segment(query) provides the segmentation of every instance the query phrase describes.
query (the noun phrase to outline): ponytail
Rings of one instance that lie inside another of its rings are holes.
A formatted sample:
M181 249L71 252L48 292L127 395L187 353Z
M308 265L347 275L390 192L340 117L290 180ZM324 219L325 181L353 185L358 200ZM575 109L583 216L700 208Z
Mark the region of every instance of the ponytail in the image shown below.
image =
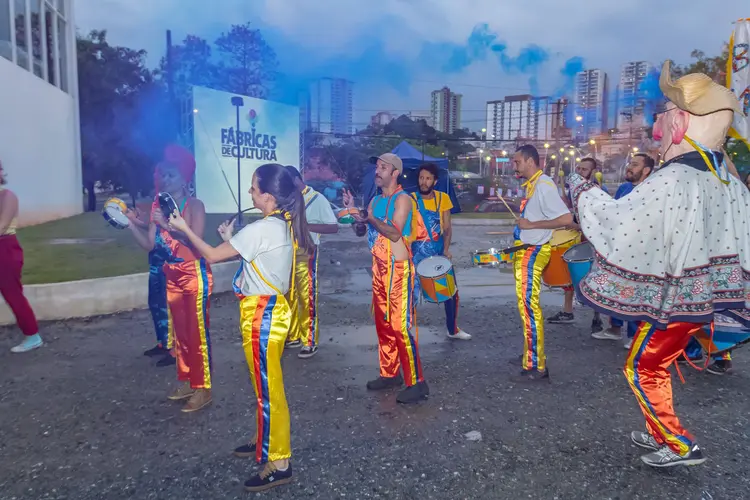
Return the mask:
M271 194L275 199L279 210L288 214L291 220L292 231L297 246L310 254L314 252L316 247L310 235L306 217L304 197L295 184L293 176L288 172L286 168L278 164L264 164L256 170L257 181L261 192Z

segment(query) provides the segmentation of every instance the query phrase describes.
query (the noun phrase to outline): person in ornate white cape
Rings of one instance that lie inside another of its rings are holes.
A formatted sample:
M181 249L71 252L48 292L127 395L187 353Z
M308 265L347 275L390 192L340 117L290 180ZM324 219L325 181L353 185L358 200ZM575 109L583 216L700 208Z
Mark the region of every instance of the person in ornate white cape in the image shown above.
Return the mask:
M641 321L628 356L625 373L646 418L647 433L633 432L630 437L637 445L654 451L641 458L646 464L657 467L699 464L706 460L702 452L674 414L670 376L667 368L680 354L693 334L720 312L750 327L750 193L725 165L721 148L735 112L742 113L739 101L731 92L702 74L690 74L672 82L668 60L662 69L660 88L668 100L666 110L658 115L653 133L665 163L658 171L636 187L628 197L614 200L595 185L572 173L568 180L576 213L583 232L596 251L592 269L578 286L583 301L594 309L628 321Z

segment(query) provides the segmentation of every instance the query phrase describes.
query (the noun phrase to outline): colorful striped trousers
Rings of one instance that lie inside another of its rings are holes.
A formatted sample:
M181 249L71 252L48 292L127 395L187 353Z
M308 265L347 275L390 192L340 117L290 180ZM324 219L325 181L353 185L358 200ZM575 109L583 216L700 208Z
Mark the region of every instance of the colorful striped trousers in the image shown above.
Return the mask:
M540 303L540 298L542 273L550 260L551 254L551 248L549 244L537 246L532 246L514 253L513 259L517 301L523 327L524 342L522 364L524 370L535 370L544 371L546 367L546 358L544 346L544 320ZM522 245L521 241L516 241L515 245Z
M212 293L213 281L210 268L205 259L164 265L164 269L167 280L167 297L172 323L179 381L188 381L193 389L211 389L211 346L209 324L210 297Z
M674 412L671 378L668 368L681 354L687 345L693 333L701 329L703 324L679 322L669 324L666 330L658 330L648 322L642 322L639 326L627 357L624 373L645 417L647 430L659 444L666 444L676 453L683 455L689 451L693 443L693 437L683 428Z
M284 388L281 360L290 327L292 312L284 295L264 296L240 296L240 324L243 340L243 346L250 373L251 380L256 396L256 461L261 463L291 458L290 416Z
M287 292L286 297L292 311L297 314L292 314L288 341L295 341L300 340L304 346L314 347L318 345L319 336L318 323L318 258L319 252L318 247L311 256L301 250L297 255L295 268L292 275L295 281L294 294Z
M412 333L414 312L414 268L411 261L385 261L373 257L373 311L379 347L380 376L390 378L397 376L401 366L403 370L403 378L407 386L412 386L424 380L418 348L418 338Z

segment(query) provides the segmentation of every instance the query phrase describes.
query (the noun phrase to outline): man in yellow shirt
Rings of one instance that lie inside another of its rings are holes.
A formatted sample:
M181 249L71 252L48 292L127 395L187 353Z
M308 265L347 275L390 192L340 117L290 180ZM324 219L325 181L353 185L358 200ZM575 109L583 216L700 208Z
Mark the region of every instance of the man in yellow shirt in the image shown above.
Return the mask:
M419 190L412 194L416 211L418 211L426 227L427 239L415 241L411 246L415 268L426 258L433 256L444 256L451 260L450 246L452 234L451 215L450 211L453 207L450 197L445 193L434 190L438 177L438 167L433 163L426 163L420 167L418 174ZM471 339L470 335L459 328L457 322L459 303L459 296L457 291L454 296L444 303L446 318L447 333L449 338L466 340ZM421 291L418 278L415 282L415 295L417 299L421 298ZM415 217L413 221L419 219Z

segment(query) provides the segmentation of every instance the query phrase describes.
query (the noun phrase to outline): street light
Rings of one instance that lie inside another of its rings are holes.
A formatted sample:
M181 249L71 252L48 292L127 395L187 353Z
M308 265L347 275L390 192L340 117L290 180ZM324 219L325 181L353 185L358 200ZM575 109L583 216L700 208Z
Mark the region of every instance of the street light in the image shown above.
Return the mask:
M487 129L486 128L482 128L481 131L483 134L486 133Z
M581 160L581 159L579 156L577 159L576 157L576 162L580 162Z
M575 119L577 122L581 122L583 119L583 117L579 115L575 117Z
M594 145L596 144L596 141L593 139L592 138L589 142L589 144Z
M551 146L547 143L545 143L543 147L546 149L547 149Z
M559 149L560 153L564 153L564 151L565 151L563 147L562 147Z
M570 159L567 157L568 156L564 157L564 161L568 161Z
M504 151L501 151L501 155L504 156L506 156L508 154L506 150L502 150Z
M637 147L633 147L633 151L637 153L639 150L639 148Z
M551 159L555 160L556 159L556 155L552 154L554 155L551 155Z

